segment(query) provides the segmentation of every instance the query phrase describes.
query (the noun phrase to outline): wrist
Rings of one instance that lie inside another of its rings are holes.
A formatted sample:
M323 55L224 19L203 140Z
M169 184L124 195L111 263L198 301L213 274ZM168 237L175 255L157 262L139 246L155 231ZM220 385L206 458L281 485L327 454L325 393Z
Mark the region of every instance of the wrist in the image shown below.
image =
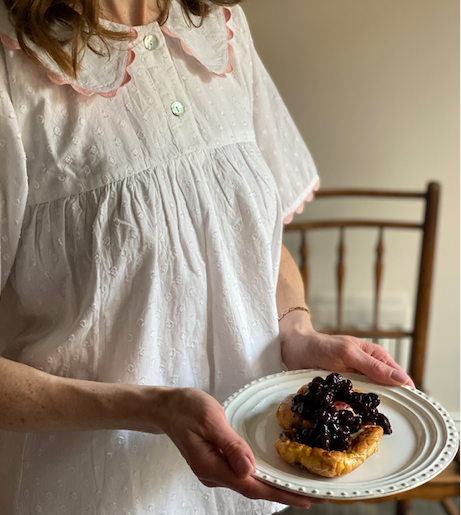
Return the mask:
M314 340L316 332L313 327L309 316L306 312L300 311L293 311L284 317L280 322L280 330L279 337L282 362L284 363L288 370L295 370L301 368L305 368L305 364L309 362L310 355L310 351L308 351L309 343Z
M165 422L168 414L168 410L169 400L172 394L174 388L155 386L116 385L120 387L113 392L112 401L107 403L109 418L113 420L115 425L119 428L156 434L164 433Z
M306 311L300 310L296 310L288 313L279 321L279 332L280 340L282 343L286 340L290 339L294 336L306 336L316 331L313 328L310 315Z

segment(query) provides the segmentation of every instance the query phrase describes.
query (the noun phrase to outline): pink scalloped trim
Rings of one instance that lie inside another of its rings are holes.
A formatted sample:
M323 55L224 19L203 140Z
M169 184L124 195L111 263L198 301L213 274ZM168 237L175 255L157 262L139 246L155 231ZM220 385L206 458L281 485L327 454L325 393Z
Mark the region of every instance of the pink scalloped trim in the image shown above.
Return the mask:
M21 49L21 48L18 42L9 37L5 34L4 33L0 33L0 39L3 44L8 48L12 50L17 50Z
M320 181L319 179L313 188L308 194L302 202L295 210L296 211L292 213L283 219L283 224L287 224L291 222L293 218L295 213L301 214L303 210L305 202L309 202L313 200L314 198L314 192L318 190L320 186Z
M195 58L209 73L215 73L210 70L202 63L198 60L188 46L174 33L167 27L164 25L160 27L164 33L173 38L179 40L179 41L184 52L188 55ZM234 36L233 32L227 25L232 15L231 10L223 6L222 10L223 9L226 26L227 37L228 41L232 40ZM216 74L217 76L225 78L226 74L233 72L233 68L230 62L230 58L234 56L234 50L230 43L228 43L228 58L229 60L225 71L221 74Z
M126 67L124 77L122 82L119 87L114 90L104 93L97 93L101 96L105 98L111 98L115 97L119 89L128 83L132 79L131 75L128 71L128 68L135 59L135 54L132 49L128 49L128 55L126 63ZM86 96L92 96L96 92L82 88L71 83L61 76L48 70L47 74L50 80L54 83L58 85L64 85L68 84L77 92Z
M134 52L130 47L127 52L127 58L124 77L119 87L114 90L104 93L97 93L104 98L111 98L115 97L119 89L131 81L131 75L128 71L128 67L132 64L136 57ZM58 85L69 85L77 92L86 96L91 96L95 94L95 92L90 90L85 89L71 83L61 76L51 71L47 71L47 75L52 82ZM20 50L21 48L18 42L9 37L5 33L0 33L0 41L8 48L12 50ZM130 31L132 35L131 41L137 38L137 32L133 27Z

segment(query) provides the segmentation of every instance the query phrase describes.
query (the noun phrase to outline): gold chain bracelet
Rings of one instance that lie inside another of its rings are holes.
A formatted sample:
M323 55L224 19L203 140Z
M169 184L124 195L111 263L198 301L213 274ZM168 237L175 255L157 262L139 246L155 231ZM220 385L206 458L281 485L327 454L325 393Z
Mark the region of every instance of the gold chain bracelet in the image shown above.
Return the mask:
M280 322L284 316L291 312L296 310L300 310L304 311L308 313L310 318L312 318L309 310L307 307L295 306L297 307L292 307L287 309L282 313L279 315L278 316L278 322Z

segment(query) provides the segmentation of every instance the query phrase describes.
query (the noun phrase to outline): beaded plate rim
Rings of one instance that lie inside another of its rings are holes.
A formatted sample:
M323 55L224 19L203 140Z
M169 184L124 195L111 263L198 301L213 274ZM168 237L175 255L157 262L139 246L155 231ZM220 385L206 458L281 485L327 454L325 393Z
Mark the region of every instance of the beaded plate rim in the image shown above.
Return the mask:
M340 373L343 377L369 384L396 391L407 396L414 402L420 405L429 415L446 429L446 440L437 456L429 463L423 464L414 476L405 479L389 485L379 485L379 481L373 481L378 487L367 486L363 483L364 487L359 490L348 488L343 485L334 486L334 479L327 481L318 481L318 485L312 486L313 481L287 481L282 471L278 475L265 473L264 466L256 456L256 469L253 475L262 481L284 490L312 497L335 500L363 500L389 496L413 489L431 480L446 468L455 457L459 443L459 435L454 422L447 410L437 402L421 391L408 386L392 387L385 387L360 374ZM244 386L233 394L222 404L231 427L238 432L233 416L237 408L259 391L269 385L284 381L293 376L299 376L300 381L304 376L307 382L316 375L326 376L330 371L311 369L305 369L271 374L254 380ZM245 434L240 435L246 439Z

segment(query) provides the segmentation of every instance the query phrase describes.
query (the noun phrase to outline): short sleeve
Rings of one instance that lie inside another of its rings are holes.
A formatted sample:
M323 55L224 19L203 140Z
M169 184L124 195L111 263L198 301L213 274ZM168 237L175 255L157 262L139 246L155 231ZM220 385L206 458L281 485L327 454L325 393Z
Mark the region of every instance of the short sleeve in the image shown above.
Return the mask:
M20 236L26 204L28 190L25 153L19 128L11 99L4 50L0 43L0 293L7 281L14 262Z
M277 183L282 205L282 212L285 224L291 221L294 212L301 212L305 201L312 200L314 191L319 188L319 177L311 155L273 82L255 50L249 31L249 47L253 69L253 99L254 127L257 144Z

